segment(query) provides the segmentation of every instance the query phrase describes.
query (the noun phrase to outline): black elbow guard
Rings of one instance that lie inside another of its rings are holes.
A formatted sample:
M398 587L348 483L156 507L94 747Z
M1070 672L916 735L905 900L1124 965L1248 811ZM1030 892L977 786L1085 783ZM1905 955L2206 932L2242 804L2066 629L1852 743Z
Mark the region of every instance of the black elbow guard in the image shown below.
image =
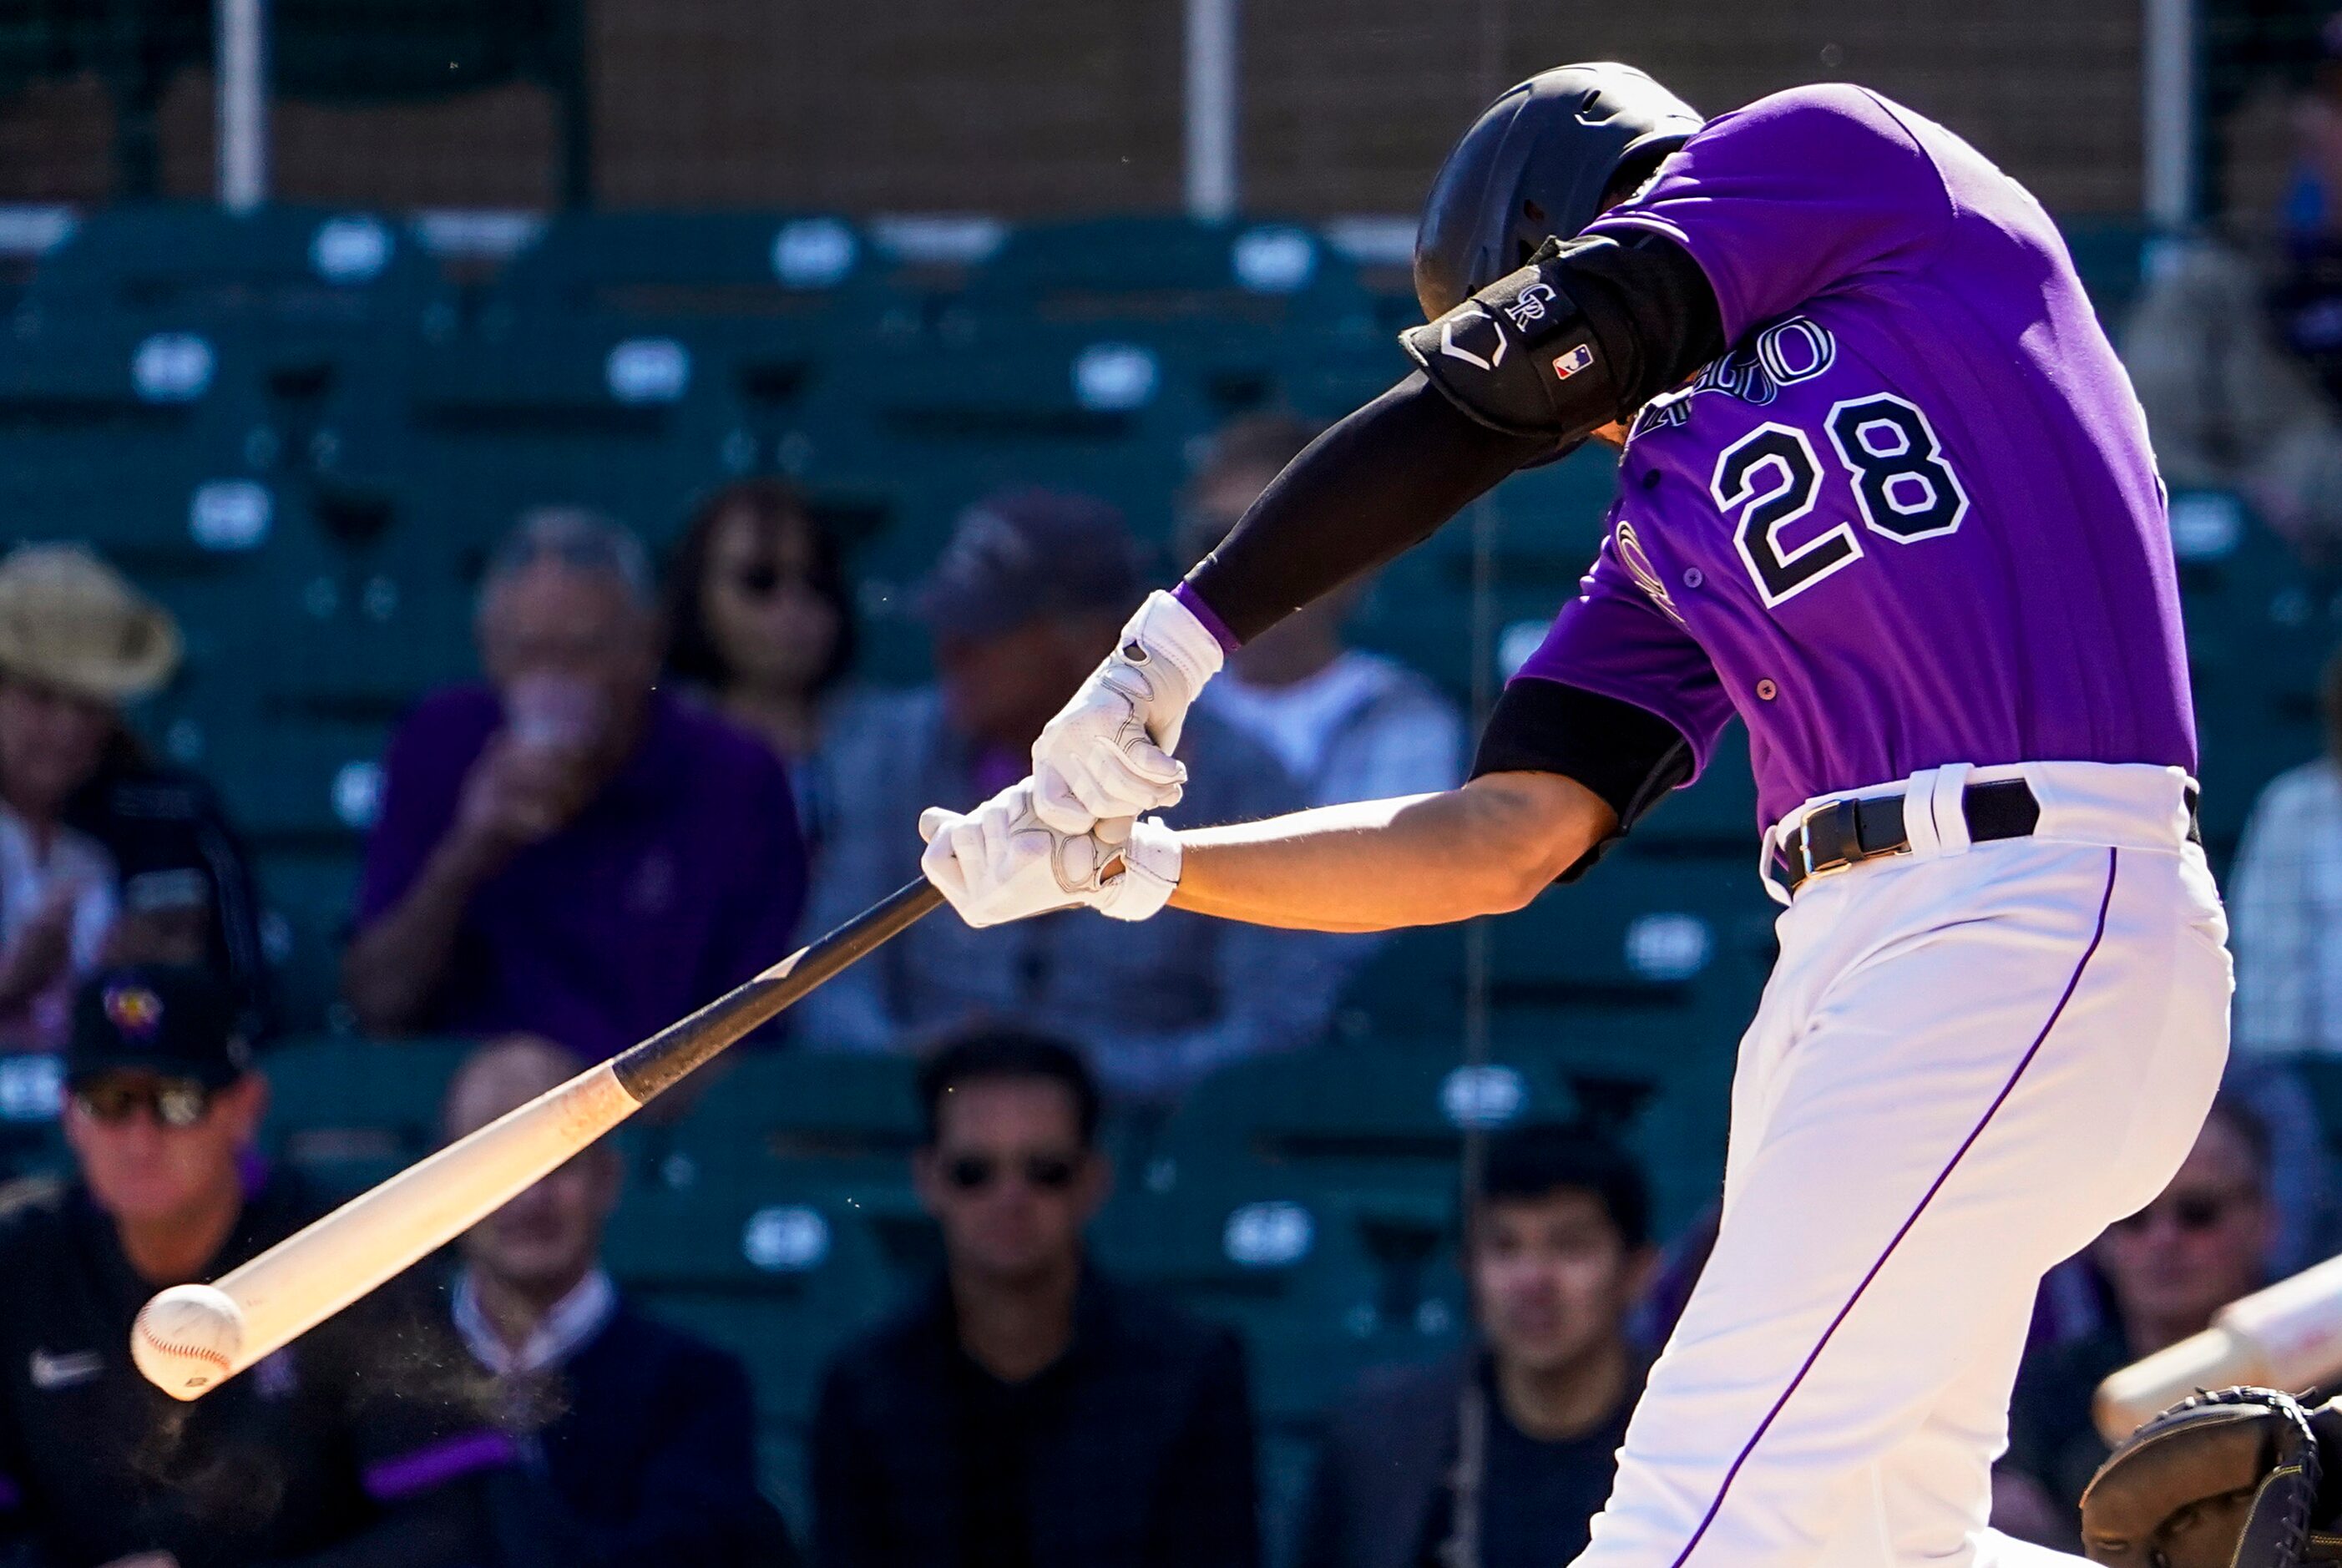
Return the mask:
M1503 433L1568 444L1625 416L1725 350L1716 305L1705 276L1686 252L1659 236L1633 235L1624 242L1606 236L1548 241L1523 268L1493 283L1437 320L1401 334L1401 344L1439 392L1470 418Z
M1436 320L1401 334L1401 344L1436 388L1471 419L1507 434L1575 441L1619 417L1621 394L1613 360L1573 287L1571 257L1586 247L1615 246L1615 242L1595 237L1569 242L1549 241L1526 266L1494 282Z

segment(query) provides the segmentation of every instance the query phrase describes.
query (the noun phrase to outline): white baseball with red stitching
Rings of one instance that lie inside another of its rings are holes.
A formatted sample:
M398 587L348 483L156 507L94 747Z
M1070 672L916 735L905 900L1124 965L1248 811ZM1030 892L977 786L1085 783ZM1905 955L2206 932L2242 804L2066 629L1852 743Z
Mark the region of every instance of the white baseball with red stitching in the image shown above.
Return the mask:
M195 1399L230 1376L244 1339L245 1323L242 1310L232 1297L210 1285L190 1283L169 1287L150 1299L138 1314L132 1333L132 1357L140 1373L164 1392L184 1401Z

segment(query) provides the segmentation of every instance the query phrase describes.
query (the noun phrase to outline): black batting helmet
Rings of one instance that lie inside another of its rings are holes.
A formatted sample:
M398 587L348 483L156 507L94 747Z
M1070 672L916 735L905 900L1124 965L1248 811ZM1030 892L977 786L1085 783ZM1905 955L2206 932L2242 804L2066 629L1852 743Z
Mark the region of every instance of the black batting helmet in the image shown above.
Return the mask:
M1414 256L1414 282L1427 319L1435 319L1485 285L1522 265L1547 236L1573 237L1598 215L1606 193L1625 175L1639 180L1702 126L1699 114L1640 70L1612 62L1553 67L1508 90L1483 113L1451 151L1433 181L1419 226Z

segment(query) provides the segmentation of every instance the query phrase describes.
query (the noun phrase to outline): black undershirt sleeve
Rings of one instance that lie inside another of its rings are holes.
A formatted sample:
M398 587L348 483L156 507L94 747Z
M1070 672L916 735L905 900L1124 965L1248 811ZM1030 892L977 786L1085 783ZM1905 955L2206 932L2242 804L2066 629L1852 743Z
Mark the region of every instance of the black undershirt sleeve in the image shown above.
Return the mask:
M1471 770L1472 778L1505 771L1559 774L1583 785L1610 805L1619 820L1616 830L1563 874L1560 882L1576 881L1668 792L1690 778L1696 762L1690 744L1669 722L1636 704L1551 680L1532 677L1511 680L1501 694L1484 730Z
M1325 432L1270 484L1224 543L1187 574L1188 586L1238 641L1250 640L1302 605L1417 544L1512 473L1556 455L1563 438L1498 432L1472 418L1418 372ZM1597 332L1626 370L1616 414L1629 413L1724 350L1713 292L1689 254L1657 235L1640 235L1604 247L1572 283Z
M1248 641L1306 604L1423 541L1460 510L1515 472L1549 454L1551 443L1499 433L1471 419L1447 401L1418 371L1326 431L1272 482L1225 542L1188 573L1187 584L1238 640Z

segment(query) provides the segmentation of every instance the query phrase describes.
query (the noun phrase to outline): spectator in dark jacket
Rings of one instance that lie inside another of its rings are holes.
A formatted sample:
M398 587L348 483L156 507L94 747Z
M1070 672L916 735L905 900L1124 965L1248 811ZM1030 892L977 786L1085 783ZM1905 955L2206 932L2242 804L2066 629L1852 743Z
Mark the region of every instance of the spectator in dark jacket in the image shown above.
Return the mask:
M1233 1335L1149 1302L1102 1275L1084 1259L1081 1233L1105 1196L1109 1175L1096 1144L1099 1089L1070 1048L1038 1036L1004 1031L963 1036L931 1060L921 1075L928 1132L915 1167L919 1193L942 1228L947 1274L921 1302L845 1349L827 1371L811 1437L816 1562L826 1568L1244 1568L1259 1561L1253 1438L1241 1353Z
M588 514L554 509L525 517L491 562L476 624L490 687L464 686L427 697L391 743L382 814L370 839L344 985L361 1023L371 1031L536 1032L597 1060L666 1025L785 954L804 898L806 867L786 769L771 750L736 727L656 689L660 641L646 560L632 534Z
M1480 1193L1467 1201L1465 1251L1480 1343L1465 1355L1386 1379L1336 1420L1322 1455L1302 1533L1303 1568L1547 1568L1572 1561L1587 1544L1590 1521L1608 1496L1626 1426L1642 1386L1645 1364L1627 1334L1628 1314L1653 1270L1644 1176L1630 1157L1599 1134L1579 1128L1533 1125L1499 1134L1487 1151Z
M72 1182L23 1183L0 1208L0 1564L12 1568L464 1568L505 1560L495 1548L513 1453L418 1280L404 1275L190 1405L181 1405L143 1380L125 1353L134 1314L163 1285L215 1277L285 1238L322 1212L286 1175L262 1173L248 1149L268 1098L219 983L199 969L136 966L99 970L78 994L66 1063L66 1129L79 1172Z
M162 688L177 667L181 639L172 617L87 551L65 545L22 545L0 564L0 1038L21 1046L59 1044L75 978L101 960L206 964L233 987L247 1033L265 1024L268 992L253 883L244 852L208 784L191 774L155 764L123 724L120 705Z
M619 1157L606 1141L590 1148L465 1233L453 1297L454 1324L475 1359L497 1382L505 1413L518 1433L522 1456L565 1505L574 1545L564 1560L601 1568L742 1568L796 1561L777 1513L757 1490L753 1399L746 1370L736 1357L639 1313L616 1290L598 1261L603 1227L620 1189ZM518 1035L485 1045L460 1068L448 1089L445 1133L460 1137L565 1081L575 1070L575 1057L548 1042Z

